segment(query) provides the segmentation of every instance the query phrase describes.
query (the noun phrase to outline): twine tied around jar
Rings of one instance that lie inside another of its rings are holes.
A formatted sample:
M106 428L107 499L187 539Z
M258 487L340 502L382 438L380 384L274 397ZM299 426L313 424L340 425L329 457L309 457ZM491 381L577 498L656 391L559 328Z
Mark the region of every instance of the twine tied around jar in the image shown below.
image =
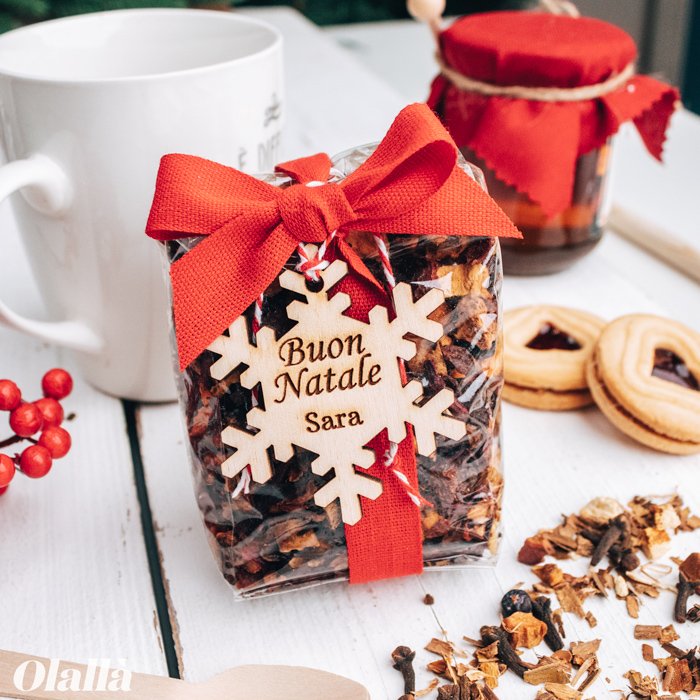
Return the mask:
M440 53L436 52L435 57L442 75L460 90L490 96L499 96L516 99L545 102L575 102L594 99L617 90L635 75L635 67L633 62L629 63L621 72L600 83L572 88L512 86L503 86L484 82L471 78L447 65Z

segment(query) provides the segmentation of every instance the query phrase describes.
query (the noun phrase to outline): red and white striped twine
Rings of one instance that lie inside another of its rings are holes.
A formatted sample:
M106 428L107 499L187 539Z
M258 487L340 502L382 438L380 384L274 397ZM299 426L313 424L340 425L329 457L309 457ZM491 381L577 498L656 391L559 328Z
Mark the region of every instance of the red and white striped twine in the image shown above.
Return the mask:
M319 277L318 272L327 268L329 264L324 258L328 246L335 236L337 231L333 231L329 236L322 244L319 248L315 256L311 257L307 251L306 246L300 242L297 247L297 251L299 256L299 261L295 268L297 271L302 272L307 279L314 282L319 282Z
M318 272L327 268L329 264L324 258L328 247L334 238L337 232L333 231L318 249L314 257L310 256L304 244L299 242L297 249L299 260L294 269L303 273L307 280L318 282L319 278ZM383 271L389 287L392 292L395 286L396 282L385 241L381 235L375 234L374 239L378 250ZM410 483L405 474L395 467L391 470L401 484L410 500L418 507L422 505L430 505ZM232 494L233 499L242 493L249 494L252 478L250 469L248 465L243 471L237 485ZM255 300L254 313L252 326L254 338L262 325L262 314L263 294ZM389 448L384 456L386 466L391 468L398 450L398 444L389 440ZM260 405L257 386L252 393L252 403L253 407ZM306 186L319 186L326 183L318 181L306 183ZM405 364L400 359L402 375L405 379Z
M315 282L319 281L318 272L327 268L329 264L324 258L328 247L336 234L334 230L326 239L318 249L313 259L308 253L305 244L298 242L297 251L300 259L296 266L296 270L303 273L308 280ZM327 184L320 181L312 181L304 184L308 187L315 187Z
M389 257L388 251L382 235L374 234L374 239L379 253L382 266L388 285L392 291L396 285L396 281L393 272Z
M389 440L389 448L385 454L385 466L390 467L404 489L406 493L413 503L418 507L431 504L422 497L417 489L412 486L405 474L398 469L391 466L394 462L398 449L398 444ZM392 292L396 285L396 281L391 264L388 251L383 237L378 234L374 234L374 240L378 250L383 271L389 287ZM399 359L402 378L405 380L406 376L405 365L403 359Z

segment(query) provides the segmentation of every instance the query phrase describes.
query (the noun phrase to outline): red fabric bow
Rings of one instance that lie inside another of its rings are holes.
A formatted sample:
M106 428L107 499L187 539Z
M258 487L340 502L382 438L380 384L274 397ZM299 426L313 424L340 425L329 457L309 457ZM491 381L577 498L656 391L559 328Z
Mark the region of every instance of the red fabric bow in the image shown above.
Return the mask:
M343 240L343 233L353 229L381 233L520 237L519 232L484 191L457 166L457 149L446 130L425 104L410 105L399 114L379 146L363 165L340 183L309 187L295 184L283 190L234 169L193 156L171 154L162 158L146 232L151 237L163 241L196 235L208 237L170 267L180 368L184 369L271 284L300 242L322 242L336 229L335 246L354 272L372 285L378 285L361 260ZM296 173L306 172L299 164L307 161L309 176L318 175L320 163L327 181L331 161L323 154L296 162Z

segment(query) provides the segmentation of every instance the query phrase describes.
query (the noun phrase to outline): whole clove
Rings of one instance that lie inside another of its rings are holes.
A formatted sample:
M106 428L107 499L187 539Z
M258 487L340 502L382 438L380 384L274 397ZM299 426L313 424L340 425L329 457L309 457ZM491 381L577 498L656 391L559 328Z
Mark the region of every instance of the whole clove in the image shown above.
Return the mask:
M498 646L498 658L506 667L517 675L522 679L527 668L521 661L517 653L510 644L505 631L501 628L493 626L483 626L480 630L481 639L487 645L492 644L496 642Z
M547 630L544 640L548 647L555 652L564 648L563 641L552 619L551 610L551 600L543 596L532 600L532 613L537 619L546 624Z
M631 530L631 524L628 517L623 513L611 520L607 528L598 542L591 558L591 566L595 566L599 564L602 559L607 556L612 546L628 538Z
M485 700L498 700L498 698L494 692L489 686L485 684L480 689L482 695Z
M458 686L450 684L451 685L445 685L438 687L437 692L437 700L460 700L460 691Z
M640 566L640 561L638 555L631 550L627 550L622 552L616 567L623 573L635 570Z
M391 654L393 662L393 668L397 670L402 674L404 681L404 695L412 696L415 692L415 672L413 667L413 663L416 653L406 646L398 646Z
M687 618L687 601L690 596L700 584L700 553L692 553L684 560L679 569L679 581L677 585L677 595L674 614L675 620L679 623L684 623Z
M696 604L687 612L686 619L691 622L695 623L700 621L700 605Z

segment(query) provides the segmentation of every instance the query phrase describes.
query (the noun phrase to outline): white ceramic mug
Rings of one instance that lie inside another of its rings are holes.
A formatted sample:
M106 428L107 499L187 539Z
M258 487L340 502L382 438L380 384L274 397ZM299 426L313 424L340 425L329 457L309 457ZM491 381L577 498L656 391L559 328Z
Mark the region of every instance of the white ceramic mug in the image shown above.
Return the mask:
M167 299L157 244L144 234L160 157L171 152L194 154L251 172L270 171L277 160L283 116L281 36L272 26L233 13L178 9L141 9L97 13L35 24L0 36L0 130L8 164L0 168L0 200L19 190L13 198L15 214L34 275L54 323L21 318L0 302L0 323L76 349L83 376L95 387L119 397L152 402L175 399L169 340Z

